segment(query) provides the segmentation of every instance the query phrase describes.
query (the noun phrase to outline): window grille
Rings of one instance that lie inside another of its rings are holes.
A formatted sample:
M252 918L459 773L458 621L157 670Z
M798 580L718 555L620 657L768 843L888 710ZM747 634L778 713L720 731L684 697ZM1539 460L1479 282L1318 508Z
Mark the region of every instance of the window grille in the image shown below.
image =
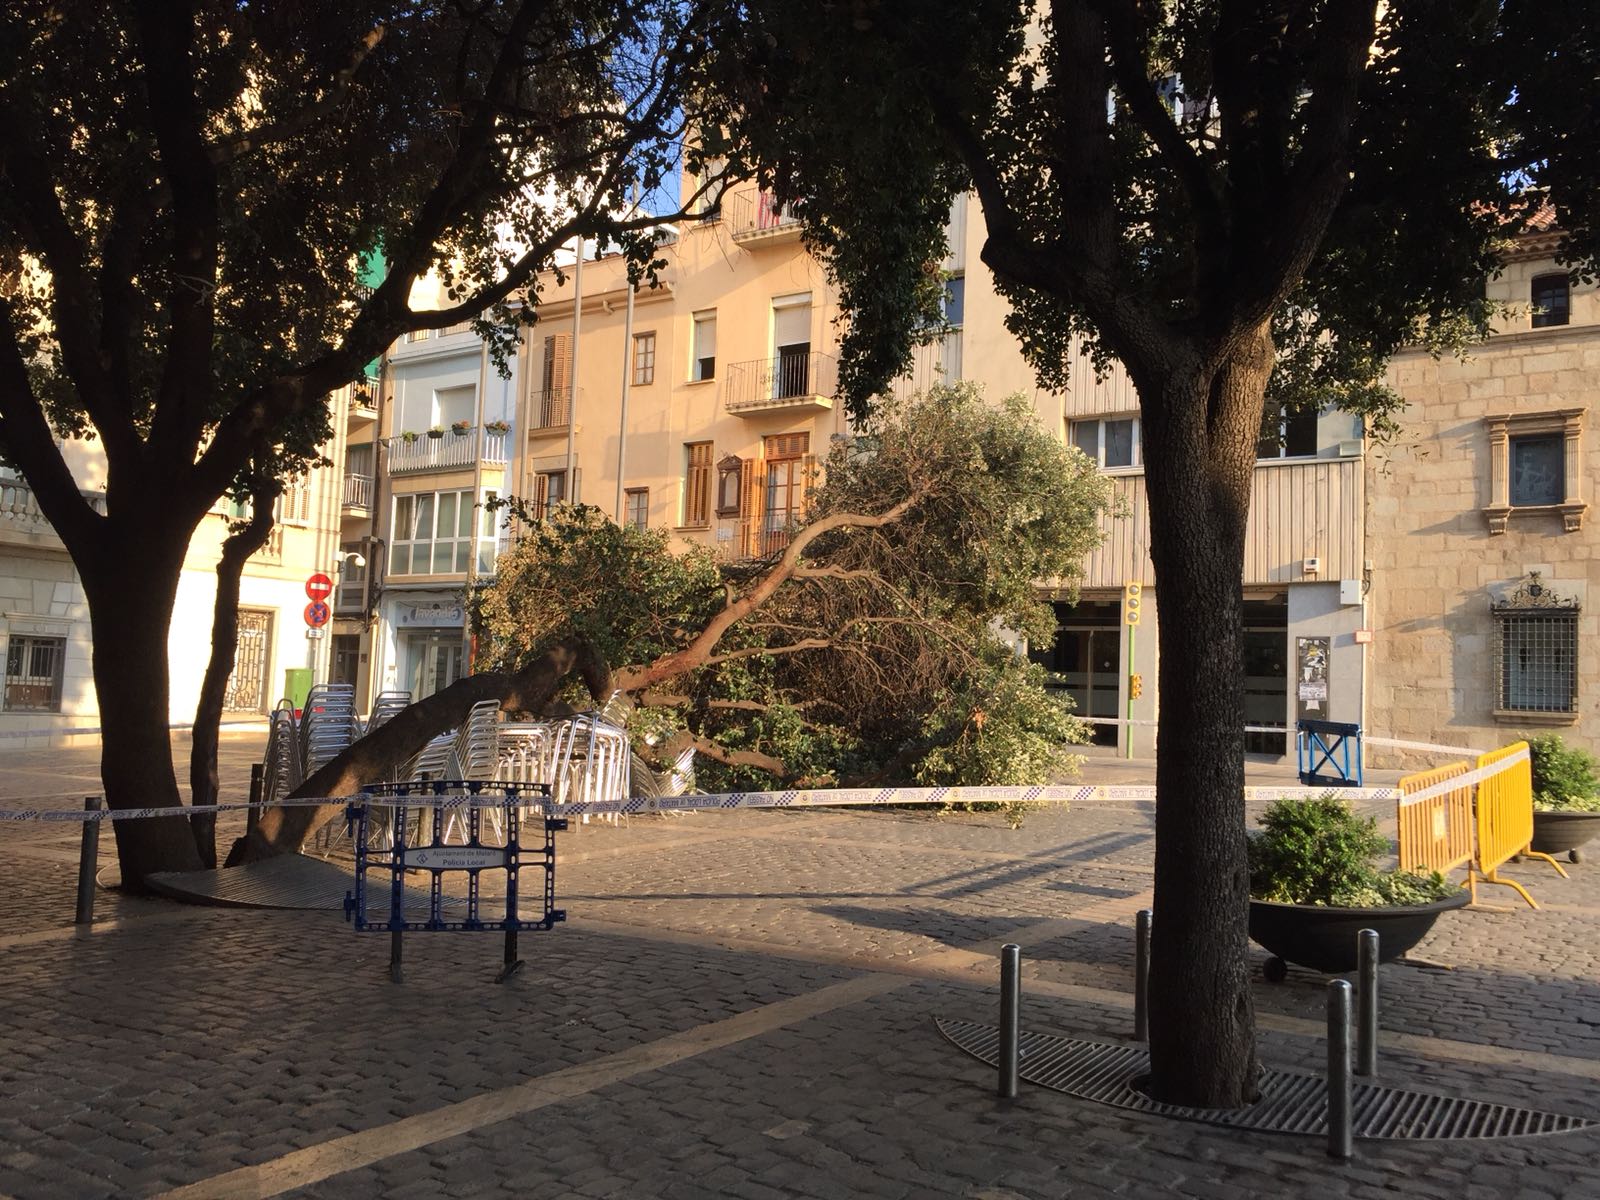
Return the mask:
M31 636L12 634L7 645L4 707L5 711L40 712L58 712L60 707L66 643L64 638Z
M1492 605L1497 709L1507 713L1569 714L1577 711L1578 604L1555 597L1533 574L1506 602Z

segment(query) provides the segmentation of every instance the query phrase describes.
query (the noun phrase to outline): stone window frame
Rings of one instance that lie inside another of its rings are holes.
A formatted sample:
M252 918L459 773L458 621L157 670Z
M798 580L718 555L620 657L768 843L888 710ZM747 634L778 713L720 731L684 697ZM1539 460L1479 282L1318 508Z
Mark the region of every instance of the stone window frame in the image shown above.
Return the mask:
M1484 418L1489 443L1490 502L1482 509L1491 535L1506 533L1512 518L1560 515L1564 532L1579 532L1588 506L1582 497L1582 431L1587 409L1581 407L1538 412L1490 415ZM1563 475L1563 498L1560 503L1547 505L1513 505L1510 500L1510 442L1515 436L1560 433L1564 444Z

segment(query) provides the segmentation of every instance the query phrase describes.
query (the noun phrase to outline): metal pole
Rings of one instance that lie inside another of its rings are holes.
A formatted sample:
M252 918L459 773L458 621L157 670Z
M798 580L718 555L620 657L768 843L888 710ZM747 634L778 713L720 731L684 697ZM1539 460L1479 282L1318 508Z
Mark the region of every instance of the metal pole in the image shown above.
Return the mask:
M1132 693L1132 679L1135 661L1135 640L1136 626L1131 624L1127 626L1128 639L1127 669L1125 684L1128 694L1126 705L1124 731L1125 759L1131 759L1132 755L1134 699Z
M628 430L628 414L632 376L634 371L634 352L633 339L636 287L624 276L628 288L625 317L623 367L619 424L618 459L616 493L616 521L620 526L625 520L626 441ZM630 215L636 216L639 202L639 191L637 183L634 187Z
M1333 1158L1347 1160L1353 1156L1351 1054L1351 1029L1352 986L1347 980L1334 980L1329 983L1327 996L1328 1098L1328 1155Z
M1355 1074L1370 1078L1376 1075L1378 1055L1378 984L1379 934L1373 929L1363 929L1358 936L1359 981L1357 1041Z
M257 806L261 803L264 786L264 763L252 763L251 768L249 791L249 808L246 814L246 840L253 839L258 827L260 818L260 810Z
M1015 1099L1018 1093L1020 1046L1020 945L1007 943L1001 950L1001 976L998 1095L1003 1099Z
M84 925L92 924L94 911L98 847L100 820L86 819L83 823L81 838L75 917L75 924ZM89 814L99 811L102 804L101 796L87 796L84 801L84 811Z
M1148 989L1150 944L1152 913L1151 909L1140 909L1136 916L1136 966L1134 1020L1135 1029L1134 1036L1137 1041L1148 1041Z
M577 239L577 254L574 269L574 305L572 335L572 347L569 365L570 374L564 494L562 499L569 505L578 501L575 486L575 452L576 398L578 386L581 343L582 272L585 238L580 235Z

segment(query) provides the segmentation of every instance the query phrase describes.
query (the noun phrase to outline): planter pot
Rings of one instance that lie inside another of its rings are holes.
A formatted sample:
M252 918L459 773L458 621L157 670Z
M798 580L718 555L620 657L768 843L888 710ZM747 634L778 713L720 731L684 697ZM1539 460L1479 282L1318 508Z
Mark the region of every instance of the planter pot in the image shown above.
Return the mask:
M444 432L443 430L429 430L427 436L431 439L442 439Z
M1401 907L1345 908L1288 904L1250 900L1249 937L1273 955L1266 965L1265 976L1276 983L1285 977L1288 961L1331 975L1354 970L1358 963L1358 933L1370 927L1379 933L1380 961L1389 962L1398 959L1422 940L1442 913L1466 905L1471 897L1465 888L1458 895L1426 905Z
M464 437L471 431L467 429L452 429L453 436Z
M1536 809L1533 814L1534 830L1531 842L1531 850L1551 855L1566 853L1570 862L1577 863L1583 858L1579 848L1600 833L1600 813L1582 812L1540 811Z

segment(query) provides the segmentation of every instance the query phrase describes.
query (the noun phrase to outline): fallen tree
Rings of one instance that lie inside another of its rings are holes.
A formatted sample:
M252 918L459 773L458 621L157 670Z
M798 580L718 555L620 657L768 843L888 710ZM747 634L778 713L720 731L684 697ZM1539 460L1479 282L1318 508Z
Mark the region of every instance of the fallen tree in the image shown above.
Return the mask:
M720 564L703 548L675 554L664 533L618 526L593 509L561 508L540 522L499 563L496 579L472 598L480 662L490 668L418 703L306 780L296 797L341 796L400 767L432 737L463 722L474 703L495 698L509 712L543 714L556 704L599 705L621 692L634 706L635 748L664 765L688 747L703 756L708 784L734 788L912 778L931 783L1039 782L1067 768L1063 747L1088 733L1043 686L1045 672L1020 657L995 632L1001 626L1047 645L1054 633L1054 615L1035 587L1040 578L1070 582L1097 539L1111 489L1089 460L1046 433L1021 397L990 406L969 385L884 411L867 439L835 447L805 519L768 558ZM235 861L292 851L337 810L306 807L273 811Z

